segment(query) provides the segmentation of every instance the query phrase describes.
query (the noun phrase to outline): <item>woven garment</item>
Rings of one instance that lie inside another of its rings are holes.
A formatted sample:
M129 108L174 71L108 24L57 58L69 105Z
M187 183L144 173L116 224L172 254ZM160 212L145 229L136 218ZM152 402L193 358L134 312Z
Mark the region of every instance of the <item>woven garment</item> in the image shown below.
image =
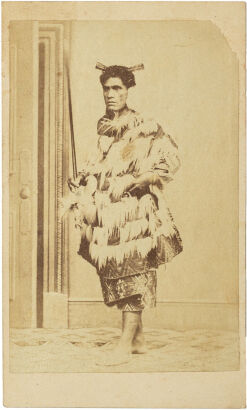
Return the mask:
M96 157L91 159L84 167L85 174L90 176L90 180L82 193L81 200L77 207L76 225L81 228L84 241L79 252L84 257L93 264L100 273L106 275L108 270L118 275L120 265L127 259L132 258L134 263L139 259L140 271L144 272L149 267L157 268L159 264L169 262L182 251L182 241L166 202L164 188L167 182L173 179L173 175L180 166L176 145L169 135L164 133L161 127L154 120L145 120L140 114L126 108L126 112L117 119L111 119L106 115L98 122L98 148ZM151 183L129 190L131 186L139 176L148 172L155 175L160 182L159 186ZM88 247L85 241L85 235L87 237ZM111 268L115 263L116 269ZM122 266L119 273L122 274ZM93 187L91 192L89 186Z
M146 272L114 279L110 279L103 276L100 277L101 286L105 304L109 306L115 305L116 303L119 309L128 311L135 310L142 310L145 308L155 307L156 303L156 297L157 277L155 269Z
M145 309L155 307L155 299L154 297L149 299L148 303L146 303L140 295L135 295L128 298L124 299L117 303L117 308L122 311L129 312L139 312Z
M177 151L177 146L170 136L164 132L159 124L152 120L145 119L140 115L127 107L119 118L112 118L107 114L98 121L98 144L96 154L83 167L84 183L68 200L68 206L72 205L75 216L75 226L81 230L81 245L78 253L96 268L101 282L105 303L109 306L120 303L130 297L135 297L135 301L127 302L126 309L133 305L145 306L154 305L155 298L146 296L155 294L156 284L156 275L154 271L160 264L169 262L182 251L182 242L171 213L166 203L165 194L166 184L173 179L173 176L180 166L180 162ZM148 178L138 185L135 181L142 181L142 176L147 174ZM154 174L154 178L149 177ZM136 299L138 295L139 303Z

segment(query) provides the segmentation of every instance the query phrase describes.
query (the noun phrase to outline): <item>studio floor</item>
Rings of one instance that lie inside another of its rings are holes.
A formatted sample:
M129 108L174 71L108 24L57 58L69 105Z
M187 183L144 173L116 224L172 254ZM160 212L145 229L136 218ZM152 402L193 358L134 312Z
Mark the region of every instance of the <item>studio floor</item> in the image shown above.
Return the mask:
M145 334L148 350L146 354L132 354L129 362L121 365L107 366L96 364L96 357L111 349L117 342L120 335L120 330L115 328L89 328L85 329L10 329L10 371L19 373L40 372L58 373L63 372L148 372L217 371L239 370L239 343L237 334L229 331L212 331L200 329L195 330L179 331L164 329L146 329Z

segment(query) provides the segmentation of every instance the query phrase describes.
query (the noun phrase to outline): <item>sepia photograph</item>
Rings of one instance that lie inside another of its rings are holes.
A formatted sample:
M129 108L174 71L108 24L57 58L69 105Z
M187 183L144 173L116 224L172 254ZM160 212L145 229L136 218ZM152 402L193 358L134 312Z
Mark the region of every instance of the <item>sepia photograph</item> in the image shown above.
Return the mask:
M113 13L111 18L61 16L45 18L41 17L11 18L6 29L8 40L4 47L9 62L3 67L8 80L8 133L4 136L8 151L8 217L8 266L4 270L9 308L5 315L6 359L8 375L28 377L39 374L61 375L68 374L102 375L106 374L147 375L196 373L240 373L244 356L241 340L244 325L240 310L243 306L244 280L240 209L244 202L240 195L244 166L240 161L240 94L245 90L240 88L240 61L238 55L219 26L209 19L177 18L119 18ZM104 13L113 9L103 2ZM24 2L33 11L36 3ZM240 10L244 19L245 7Z

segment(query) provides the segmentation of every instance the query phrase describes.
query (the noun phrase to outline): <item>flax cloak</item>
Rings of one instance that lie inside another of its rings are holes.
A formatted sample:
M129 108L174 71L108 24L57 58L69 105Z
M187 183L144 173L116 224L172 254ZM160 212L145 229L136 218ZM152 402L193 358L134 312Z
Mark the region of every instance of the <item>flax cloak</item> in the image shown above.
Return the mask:
M162 264L169 262L182 251L182 241L165 198L166 184L173 179L174 175L180 166L177 146L173 139L163 131L162 127L153 120L145 118L135 111L125 107L118 119L112 119L108 112L99 120L97 128L98 134L98 143L94 158L90 158L85 165L81 173L86 182L82 190L81 200L73 203L76 225L82 232L81 246L78 253L95 267L100 278L104 300L108 306L121 303L132 296L137 295L142 297L143 305L155 306L156 276L155 270ZM147 172L157 174L159 183L154 184L146 184L130 188L138 176Z

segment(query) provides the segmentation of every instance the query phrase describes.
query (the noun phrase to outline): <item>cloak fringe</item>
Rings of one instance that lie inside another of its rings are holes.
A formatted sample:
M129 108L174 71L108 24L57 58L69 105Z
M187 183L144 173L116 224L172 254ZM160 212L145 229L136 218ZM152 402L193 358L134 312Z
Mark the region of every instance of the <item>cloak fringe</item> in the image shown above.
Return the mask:
M137 218L138 206L138 199L134 197L127 197L116 203L111 203L107 206L98 208L97 211L99 225L107 227L109 234L112 234L114 228L118 226L123 226L126 222Z
M85 169L91 176L88 186L79 188L77 193L69 194L62 202L61 209L63 213L72 208L75 214L76 225L80 228L82 236L89 244L89 253L93 261L101 269L112 257L118 263L122 263L128 257L137 254L145 258L151 250L157 247L158 239L163 235L169 243L173 241L177 231L163 192L156 185L149 185L150 191L158 199L158 210L152 195L146 194L139 199L130 196L122 198L122 195L134 179L133 174L137 176L147 172L153 171L160 176L170 180L181 164L177 154L177 146L167 134L162 134L162 139L158 131L159 125L154 120L145 120L139 115L133 116L133 112L116 120L111 120L104 117L99 121L98 130L99 135L98 144L98 154L91 160L86 163ZM108 245L110 238L118 238L118 243L114 245ZM107 178L110 185L107 191L102 191ZM97 176L98 189L96 190L95 178L91 175ZM174 255L172 247L170 253ZM149 235L143 238L138 238L145 235Z
M90 243L89 248L89 252L93 261L98 265L99 269L105 265L107 261L111 259L115 259L118 264L123 262L125 258L132 256L136 253L143 258L147 256L151 249L157 247L157 236L153 237L150 237L139 239L134 240L116 245L100 246L92 242Z

